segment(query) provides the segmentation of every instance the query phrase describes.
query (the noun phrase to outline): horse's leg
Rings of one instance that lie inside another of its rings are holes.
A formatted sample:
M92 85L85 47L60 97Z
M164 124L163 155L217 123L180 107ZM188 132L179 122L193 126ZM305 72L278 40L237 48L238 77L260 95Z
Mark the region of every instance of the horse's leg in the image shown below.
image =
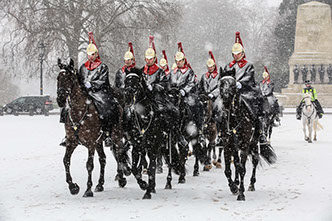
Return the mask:
M229 150L229 145L227 145L226 147L225 145L224 154L225 168L224 172L226 177L228 181L228 184L232 193L235 194L239 193L238 192L238 188L237 186L233 181L231 175L232 175L231 166L231 162L232 152L230 148Z
M88 172L88 176L87 189L84 194L83 197L93 197L93 192L91 190L92 184L93 186L92 179L92 172L94 168L94 164L93 159L94 161L95 148L90 146L88 149L88 159L86 165L87 170Z
M176 143L176 136L172 136L172 133L169 133L167 140L167 148L169 148L165 150L169 152L164 155L169 156L167 157L168 165L168 169L167 182L165 186L165 189L172 189L171 180L172 182L172 175L173 161L177 159L173 159L173 156L176 156L177 151L175 147Z
M156 171L156 158L157 152L153 152L153 148L156 148L150 146L148 153L149 160L148 175L149 179L148 180L148 187L145 194L144 193L143 199L151 199L151 193L156 193L155 187L156 185L155 181Z
M308 123L308 127L309 137L308 143L312 143L312 132L313 124L311 121L309 125Z
M215 146L215 142L213 141L211 142L209 142L208 147L208 158L206 163L205 161L204 171L208 171L211 170L212 166L211 161L211 153L213 149L214 151Z
M199 176L199 160L197 156L195 156L195 162L194 167L193 176Z
M239 179L240 167L241 167L239 154L237 150L233 151L233 161L235 168L235 176L234 183L237 185L241 184L240 183ZM235 147L234 148L235 150Z
M73 196L74 195L78 194L80 189L78 184L77 183L73 183L72 178L70 173L70 169L71 157L74 151L78 144L77 142L72 142L68 137L66 145L66 151L64 156L63 161L65 167L66 177L66 182L68 183L70 192Z
M245 201L245 197L244 192L245 192L244 183L244 178L246 173L246 169L245 165L247 160L247 152L243 151L241 151L240 164L239 169L240 179L239 194L237 200L241 201Z
M314 123L313 130L314 128L314 136L313 140L316 141L317 141L317 131L318 121L317 119Z
M185 183L186 180L185 179L186 172L185 165L187 158L188 151L188 147L183 146L178 144L179 145L180 159L180 167L178 183Z
M124 156L126 153L123 147L121 139L120 141L114 143L113 148L113 154L115 157L117 165L117 178L119 187L125 187L125 186L127 183L127 181L125 177L124 176L124 168L126 164L125 159L124 161ZM115 139L112 140L116 141Z
M137 182L142 190L146 190L148 185L143 179L142 181L142 176L141 171L138 167L138 163L140 156L140 154L136 143L133 147L132 154L132 173L136 179L137 181Z
M221 162L221 156L223 149L223 147L218 148L219 150L218 155L218 159L216 165L217 168L221 168L222 167Z
M162 165L163 167L162 156L161 149L165 147L163 146L166 144L161 144L164 145L160 148L159 148L157 157L157 161L156 165L157 163L157 167L156 171L158 175L159 174L163 173L163 169Z
M98 144L98 145L96 149L99 157L100 169L100 176L98 182L98 184L95 189L95 192L100 192L104 190L104 186L103 188L104 182L104 177L106 161L106 157L102 144Z
M304 118L306 117L302 116L303 120L302 122L303 126L304 137L305 141L308 141L309 138L308 137L306 134L306 130L307 124L306 120Z
M257 151L258 151L257 146L256 144L255 149L255 150L252 154L252 164L253 166L252 171L252 175L250 180L250 184L248 188L248 191L255 191L256 175L256 169L259 162L259 155Z

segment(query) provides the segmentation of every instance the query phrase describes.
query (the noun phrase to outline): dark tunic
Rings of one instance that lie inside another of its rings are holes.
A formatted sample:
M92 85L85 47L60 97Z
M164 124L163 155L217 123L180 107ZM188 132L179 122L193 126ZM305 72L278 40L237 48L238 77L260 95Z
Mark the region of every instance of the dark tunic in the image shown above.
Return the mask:
M102 121L104 125L107 124L113 124L117 123L119 118L119 114L117 105L118 105L113 96L113 91L110 85L109 80L109 73L107 65L101 62L97 67L89 68L88 66L87 68L88 62L87 62L81 66L79 70L78 77L80 85L93 101L97 109L99 116ZM85 83L90 81L91 86L90 88L86 88Z

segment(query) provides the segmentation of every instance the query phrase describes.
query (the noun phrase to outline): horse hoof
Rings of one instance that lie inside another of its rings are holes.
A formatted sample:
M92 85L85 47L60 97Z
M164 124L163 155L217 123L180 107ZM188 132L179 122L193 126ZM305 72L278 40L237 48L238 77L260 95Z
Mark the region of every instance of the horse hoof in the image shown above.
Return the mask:
M184 184L186 181L184 176L180 176L178 182L180 184Z
M154 187L151 191L151 193L156 194L156 191Z
M199 176L199 172L198 171L194 171L193 174L193 176Z
M308 143L312 143L311 139L310 141L309 139Z
M166 184L165 187L165 189L172 189L172 188L171 184Z
M139 185L142 191L143 190L147 190L148 186L148 184L144 181L142 180L139 184Z
M210 163L209 165L205 165L203 169L203 171L210 171L212 167L212 166Z
M119 175L117 174L114 179L114 181L118 181L119 179Z
M147 175L148 173L147 169L145 167L142 172L142 174L143 174Z
M307 137L306 136L305 141L309 141L309 138Z
M118 182L119 187L123 188L124 187L126 186L127 182L126 178L121 178L123 179L119 179Z
M84 194L83 197L93 197L93 192L91 190L87 190Z
M151 194L149 193L145 193L142 199L151 199Z
M230 188L230 189L233 195L237 195L239 191L237 186L235 185Z
M104 187L103 186L98 184L95 189L95 192L100 192L104 191Z
M255 191L255 189L254 185L249 185L248 190L249 191Z
M214 159L212 163L215 167L216 166L218 162L215 160Z
M240 194L239 196L238 194L237 200L240 201L245 201L245 197L244 194Z
M216 168L221 169L222 167L221 163L218 162L216 165Z
M70 192L73 196L74 195L78 194L80 190L79 186L75 183L70 185L69 186Z

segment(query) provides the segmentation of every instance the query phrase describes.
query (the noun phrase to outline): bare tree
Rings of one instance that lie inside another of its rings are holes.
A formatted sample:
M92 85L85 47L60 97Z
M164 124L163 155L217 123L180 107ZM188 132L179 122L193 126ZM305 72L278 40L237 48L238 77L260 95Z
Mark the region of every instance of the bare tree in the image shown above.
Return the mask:
M148 1L142 0L18 0L14 1L8 0L2 0L2 11L8 20L16 25L10 31L10 40L3 46L3 53L10 51L11 57L18 56L25 60L25 66L36 70L38 63L36 62L36 54L38 57L38 43L42 40L47 47L46 53L47 57L46 62L54 63L57 57L67 58L70 57L79 62L79 53L84 52L88 42L88 32L92 30L104 62L108 63L111 69L115 69L120 63L113 58L119 57L119 53L123 56L124 50L129 40L138 42L142 35L147 33L154 34L157 30L167 35L167 29L171 34L172 24L172 18L180 12L173 1L173 4L163 0L152 0ZM23 48L24 52L18 53L17 48ZM47 72L51 75L53 69L49 68Z

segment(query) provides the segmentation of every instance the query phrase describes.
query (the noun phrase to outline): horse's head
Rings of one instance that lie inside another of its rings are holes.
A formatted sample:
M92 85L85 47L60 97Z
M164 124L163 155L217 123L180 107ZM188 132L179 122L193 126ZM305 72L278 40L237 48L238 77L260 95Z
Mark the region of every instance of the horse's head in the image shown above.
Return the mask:
M234 77L230 76L225 76L220 79L220 87L219 85L220 93L221 97L224 103L232 101L234 97L235 96L237 91L236 84L236 80Z
M305 105L306 108L311 107L312 104L311 99L311 94L309 93L304 93L303 96L303 98Z
M57 102L60 108L65 106L67 96L70 95L74 84L77 83L77 79L76 75L77 71L74 67L74 62L71 58L69 65L68 65L61 63L61 59L58 59L58 65L60 69L60 71L57 78Z
M126 105L128 105L133 104L139 95L143 88L143 84L142 83L143 79L141 74L140 73L132 72L131 73L127 73L125 80L125 101Z

